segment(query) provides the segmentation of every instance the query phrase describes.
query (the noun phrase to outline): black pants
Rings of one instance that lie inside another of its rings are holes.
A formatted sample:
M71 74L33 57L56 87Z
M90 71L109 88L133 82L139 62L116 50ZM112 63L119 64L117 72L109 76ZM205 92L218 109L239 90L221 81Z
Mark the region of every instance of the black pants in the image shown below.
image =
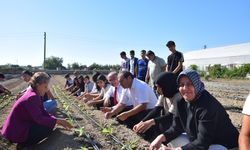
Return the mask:
M130 117L123 121L118 120L118 122L125 125L129 128L132 129L134 126L135 125L141 121L151 110L144 110L135 115Z
M18 143L22 146L26 147L36 144L47 137L52 133L53 129L42 125L34 124L34 126L33 124L29 130L29 132L28 137L26 141L22 143Z

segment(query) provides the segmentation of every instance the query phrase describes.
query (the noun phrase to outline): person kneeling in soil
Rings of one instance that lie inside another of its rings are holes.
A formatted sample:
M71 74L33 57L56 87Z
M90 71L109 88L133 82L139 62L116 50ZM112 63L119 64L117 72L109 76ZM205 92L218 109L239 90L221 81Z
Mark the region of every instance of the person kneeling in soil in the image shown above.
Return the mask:
M138 79L134 78L133 74L127 71L123 71L119 73L118 78L119 81L121 85L124 89L121 97L121 101L116 105L112 111L105 113L105 118L110 118L115 115L117 115L116 117L120 123L127 125L130 129L132 129L134 125L140 122L154 107L157 101L157 99L155 94L151 88L144 82ZM126 107L126 106L129 102L132 103L133 107L132 109L124 112L122 112ZM125 96L129 98L130 99L124 99L123 97ZM121 113L118 115L116 114Z
M43 104L41 97L48 91L48 86L50 78L46 73L40 72L36 72L32 77L29 83L30 83L31 88L28 88L24 95L17 100L14 105L3 126L2 131L2 136L8 140L13 143L18 143L17 148L18 149L25 147L29 147L37 143L47 137L51 134L56 124L62 126L67 129L71 129L72 125L63 119L59 119L51 115L44 109Z
M49 88L42 97L44 109L49 112L51 112L56 109L57 103L54 96L53 95L50 90ZM24 81L29 83L33 75L33 73L27 70L25 70L23 71L21 76ZM29 85L26 89L18 93L16 100L17 98L17 100L28 91L31 87ZM47 76L51 77L50 75Z
M206 150L204 149L213 150L225 150L237 147L239 143L237 143L239 134L237 129L233 125L227 113L222 105L209 92L204 89L204 84L200 79L198 73L193 70L189 69L181 72L177 78L177 82L179 86L179 91L183 98L177 101L176 102L176 113L174 116L172 125L165 133L158 136L150 145L149 149L154 150L160 148L162 142L168 143L168 147L164 146L160 149L165 150Z
M125 89L119 84L118 78L118 74L115 72L110 72L107 77L109 82L111 85L111 86L107 92L104 96L104 107L101 108L101 111L105 113L111 111L115 105L116 106L121 100L122 91ZM126 104L126 108L123 111L128 110L132 108L132 104ZM127 98L128 97L123 97L123 99Z
M0 96L3 95L7 95L12 93L6 88L0 84ZM5 78L4 74L0 73L0 81L3 81Z
M157 103L154 109L139 123L134 126L133 129L136 133L143 134L145 133L146 139L150 139L152 140L156 138L159 134L163 133L172 125L173 115L175 113L175 109L176 109L173 103L173 102L181 99L182 98L179 92L178 91L176 80L176 76L174 73L168 72L164 72L160 74L159 74L155 81L155 84L157 88L157 92L159 95Z
M98 76L97 79L97 85L101 88L101 92L98 97L97 97L93 99L88 101L87 104L88 106L92 106L97 107L98 110L100 110L100 107L103 107L104 100L104 96L107 92L111 86L110 85L107 79L104 75L103 76L102 74Z

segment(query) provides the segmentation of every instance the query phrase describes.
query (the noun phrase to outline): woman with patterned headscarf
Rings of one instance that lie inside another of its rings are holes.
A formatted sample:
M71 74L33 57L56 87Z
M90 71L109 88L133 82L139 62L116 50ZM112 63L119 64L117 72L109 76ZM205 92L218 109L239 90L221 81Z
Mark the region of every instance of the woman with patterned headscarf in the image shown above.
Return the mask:
M177 102L176 107L176 113L173 119L172 125L165 133L158 136L151 144L149 149L153 150L159 148L163 150L207 150L205 149L214 150L225 150L234 148L238 146L238 142L237 144L239 134L237 129L233 125L230 119L223 106L219 103L217 99L212 96L209 92L204 89L204 84L200 79L198 73L193 70L189 69L181 72L177 79L177 83L179 87L179 91L183 98ZM168 143L168 147L160 147L162 142Z

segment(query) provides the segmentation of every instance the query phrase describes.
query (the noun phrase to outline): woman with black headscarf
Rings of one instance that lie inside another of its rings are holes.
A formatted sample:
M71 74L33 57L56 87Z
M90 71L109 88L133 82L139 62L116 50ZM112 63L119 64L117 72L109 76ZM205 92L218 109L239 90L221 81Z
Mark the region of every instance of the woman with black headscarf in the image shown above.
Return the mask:
M146 134L142 136L146 139L149 140L153 139L157 136L162 133L170 127L172 123L173 115L175 112L175 108L173 104L173 102L182 98L179 92L178 91L176 81L176 77L174 73L168 72L163 72L156 78L155 85L157 87L157 91L159 95L158 101L154 109L139 123L134 126L133 129L136 133L140 133L141 134L145 133Z

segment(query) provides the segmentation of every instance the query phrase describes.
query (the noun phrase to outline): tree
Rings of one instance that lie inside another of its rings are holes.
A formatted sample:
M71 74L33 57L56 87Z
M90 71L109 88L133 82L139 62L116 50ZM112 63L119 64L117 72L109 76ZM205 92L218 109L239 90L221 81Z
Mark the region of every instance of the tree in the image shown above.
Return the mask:
M73 63L72 63L71 67L73 70L80 69L80 67L79 63L75 62Z
M45 60L45 66L44 64L45 68L46 69L52 69L50 70L60 68L62 67L63 59L64 58L54 57L56 56L52 56L50 57Z
M193 70L198 71L198 66L194 64L190 65L189 68Z

